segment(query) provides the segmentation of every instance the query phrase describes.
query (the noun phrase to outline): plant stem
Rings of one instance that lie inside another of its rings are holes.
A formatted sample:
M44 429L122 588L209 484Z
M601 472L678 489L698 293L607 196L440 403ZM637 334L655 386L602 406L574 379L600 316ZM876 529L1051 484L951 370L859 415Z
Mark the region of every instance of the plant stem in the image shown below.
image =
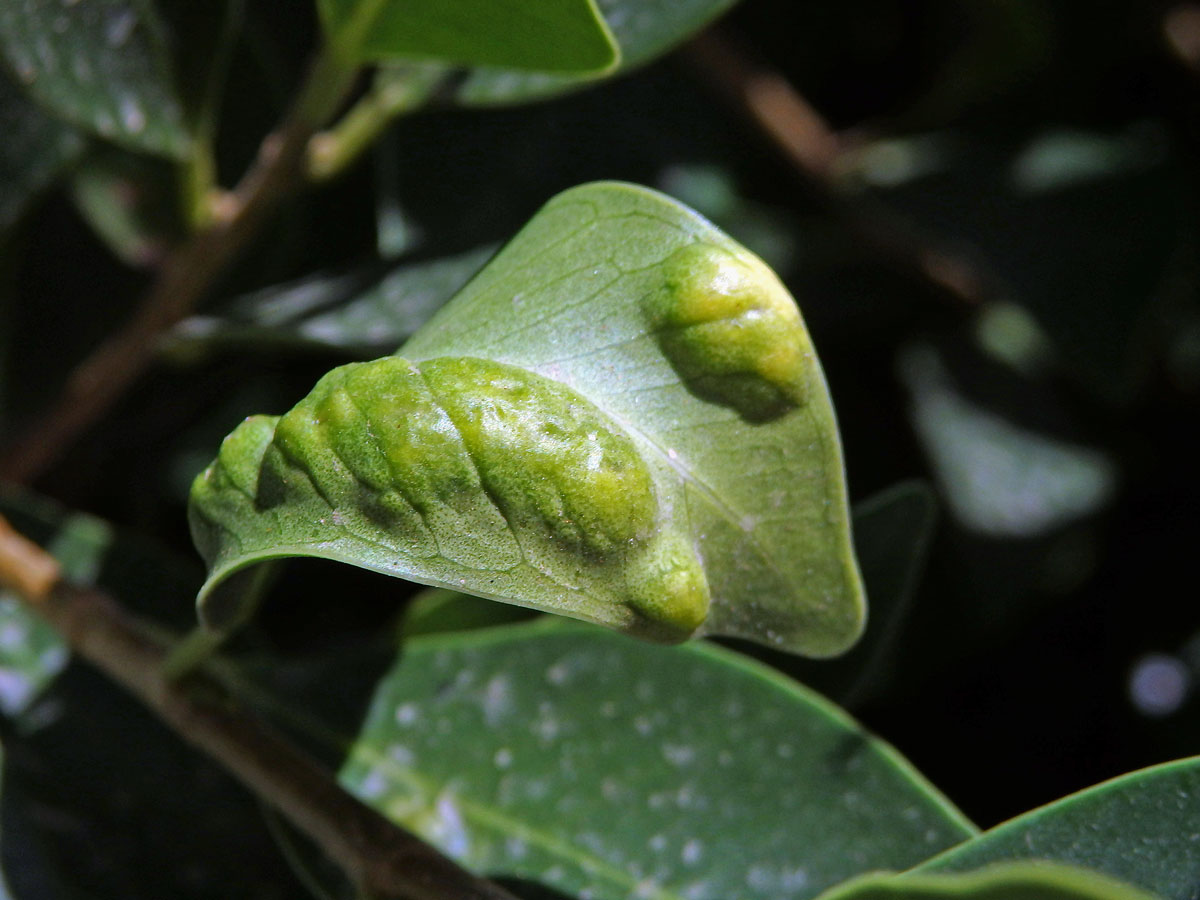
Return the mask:
M153 360L161 335L188 314L238 253L246 247L281 200L305 182L305 157L310 137L335 113L358 73L358 67L329 46L317 56L291 110L279 128L262 141L257 159L226 199L211 224L196 233L168 257L133 318L119 331L111 336L72 371L58 399L0 459L0 479L23 484L32 481L54 464L86 428L103 416Z
M418 64L404 68L393 66L377 71L370 90L345 113L334 127L313 136L309 146L307 169L309 178L314 181L327 180L341 173L378 139L382 132L398 117L419 107L445 78L449 70L431 65L422 66Z
M317 844L369 896L385 900L515 900L507 891L462 869L431 846L391 822L343 790L329 774L283 736L237 705L216 681L200 672L180 682L169 679L163 671L169 648L154 635L154 629L134 618L103 592L60 582L50 589L29 573L54 565L45 552L16 533L0 517L0 582L16 591L28 608L60 632L74 651L136 697L186 741L208 755Z

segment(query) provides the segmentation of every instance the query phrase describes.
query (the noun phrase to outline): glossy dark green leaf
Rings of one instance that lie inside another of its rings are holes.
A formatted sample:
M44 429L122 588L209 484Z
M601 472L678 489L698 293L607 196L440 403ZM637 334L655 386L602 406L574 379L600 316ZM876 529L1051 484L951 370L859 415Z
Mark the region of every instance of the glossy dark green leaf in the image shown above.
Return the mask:
M83 142L75 129L48 115L28 98L4 71L0 69L0 131L5 137L0 143L0 234L14 223L24 210L31 197L52 183L55 178L83 148Z
M597 0L597 4L620 50L619 72L635 68L667 53L730 8L737 0ZM549 71L523 71L514 67L505 68L482 66L471 69L454 92L454 102L467 106L488 106L516 104L544 99L585 86L595 80L595 76L562 74ZM394 77L403 78L403 73L392 76L384 66L379 77L386 82Z
M706 900L807 898L853 875L879 868L905 867L972 834L972 827L891 748L869 735L835 707L799 685L737 654L701 642L674 648L655 647L581 625L546 618L534 623L409 641L396 667L381 681L365 724L340 777L354 792L480 872L529 880L572 896Z
M332 43L346 56L365 61L408 57L471 65L494 65L561 72L602 72L617 63L617 49L592 0L365 0L318 0L322 21Z
M249 612L232 591L211 592L225 577L263 559L292 555L315 556L592 621L660 640L680 640L695 634L730 634L813 656L843 651L861 631L866 606L852 550L839 440L824 377L793 301L766 265L697 215L660 194L628 185L601 183L570 190L554 200L394 357L335 369L285 417L253 416L225 440L219 458L194 484L191 507L194 538L211 567L200 610L212 627L230 627Z
M821 900L1156 900L1156 895L1087 869L1040 862L998 864L965 874L935 874L915 873L896 875L870 873L824 893Z
M15 0L0 5L0 51L29 93L56 114L84 128L137 150L179 157L186 152L189 140L172 80L163 26L151 5L137 0L90 0L65 3L60 0Z
M449 257L399 265L374 280L368 273L318 277L266 289L235 299L222 312L189 318L174 330L168 350L189 353L225 346L259 348L275 346L303 346L365 354L387 352L415 332L469 280L495 252L495 247L487 246Z
M1065 798L1000 825L919 867L921 872L964 872L1007 860L1048 860L1090 868L1172 900L1185 900L1195 896L1200 873L1200 756L1130 773Z

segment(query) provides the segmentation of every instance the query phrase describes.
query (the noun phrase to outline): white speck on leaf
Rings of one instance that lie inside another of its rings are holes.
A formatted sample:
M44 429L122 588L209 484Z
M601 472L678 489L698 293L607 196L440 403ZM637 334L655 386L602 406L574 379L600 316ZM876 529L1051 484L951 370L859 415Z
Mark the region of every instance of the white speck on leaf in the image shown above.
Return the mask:
M483 691L482 708L486 722L490 725L496 725L511 711L512 703L512 692L511 681L507 675L499 674L490 679L485 686Z
M391 760L398 765L405 767L411 766L415 761L415 755L409 747L401 744L394 744L389 748L388 755Z
M429 826L429 834L432 839L443 847L449 855L460 858L465 857L469 849L469 837L465 823L453 795L447 791L438 796L434 812L435 816Z
M557 686L561 686L565 684L570 676L570 669L568 665L565 661L560 661L549 667L546 671L546 680L551 684Z
M673 765L677 767L682 767L687 765L694 761L696 755L695 750L691 745L684 745L665 743L662 746L662 753L665 759Z

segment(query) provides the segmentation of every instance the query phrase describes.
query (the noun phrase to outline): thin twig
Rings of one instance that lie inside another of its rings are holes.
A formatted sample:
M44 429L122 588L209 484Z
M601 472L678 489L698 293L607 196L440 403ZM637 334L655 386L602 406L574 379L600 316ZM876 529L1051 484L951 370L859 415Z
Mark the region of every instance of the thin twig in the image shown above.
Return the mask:
M860 197L847 197L835 181L849 145L787 79L762 63L755 61L711 28L693 40L686 49L691 64L716 91L725 97L775 145L818 194L829 210L880 256L962 302L973 305L986 299L991 285L971 260L926 235L921 235L889 211Z
M0 482L29 483L51 467L88 427L104 415L154 360L160 336L189 313L239 252L243 250L281 200L305 182L305 159L309 140L335 110L352 83L356 70L327 53L319 55L293 108L280 127L263 141L257 158L234 190L225 196L210 225L197 233L169 256L130 322L100 345L72 371L58 399L0 459Z
M471 874L414 835L410 834L343 790L327 772L277 732L234 702L220 684L202 673L174 682L163 673L167 649L154 633L102 592L61 582L47 592L43 586L30 594L31 574L53 564L36 559L46 553L17 534L0 518L0 578L26 602L27 607L59 631L74 651L135 696L185 740L215 760L322 849L368 897L391 900L515 900L499 886Z
M1195 74L1200 73L1200 3L1181 3L1171 8L1164 14L1162 25L1164 38L1168 47L1175 57Z

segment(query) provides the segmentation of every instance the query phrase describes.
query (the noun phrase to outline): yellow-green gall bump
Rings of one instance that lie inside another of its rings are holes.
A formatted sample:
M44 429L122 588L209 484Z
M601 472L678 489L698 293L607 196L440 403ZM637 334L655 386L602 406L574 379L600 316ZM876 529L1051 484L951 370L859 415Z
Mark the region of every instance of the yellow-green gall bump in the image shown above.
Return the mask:
M220 553L222 525L245 513L226 506L249 503L258 511L269 510L280 497L307 495L315 506L305 532L293 528L303 542L318 543L331 527L352 535L382 533L418 558L441 558L482 571L505 571L524 564L603 603L620 603L630 613L611 620L661 640L681 640L691 635L707 616L709 596L703 568L679 525L664 513L652 471L634 441L600 409L564 384L517 367L472 357L438 358L416 364L396 356L338 367L321 379L310 394L283 416L250 418L227 438L218 458L193 489L193 520L198 544L213 557Z
M736 251L696 242L678 250L664 262L665 286L643 299L643 310L662 350L690 390L701 398L732 407L749 421L769 421L806 402L813 350L795 303L775 274L749 251Z
M671 629L681 639L691 635L707 618L710 602L709 588L702 566L690 544L683 536L668 532L659 536L628 568L628 590L631 606L646 617Z
M650 472L632 441L589 401L557 382L518 368L477 358L440 358L421 363L421 370L438 404L451 419L480 474L481 482L514 527L544 530L563 546L599 560L625 555L630 542L647 538L656 524L657 504Z

